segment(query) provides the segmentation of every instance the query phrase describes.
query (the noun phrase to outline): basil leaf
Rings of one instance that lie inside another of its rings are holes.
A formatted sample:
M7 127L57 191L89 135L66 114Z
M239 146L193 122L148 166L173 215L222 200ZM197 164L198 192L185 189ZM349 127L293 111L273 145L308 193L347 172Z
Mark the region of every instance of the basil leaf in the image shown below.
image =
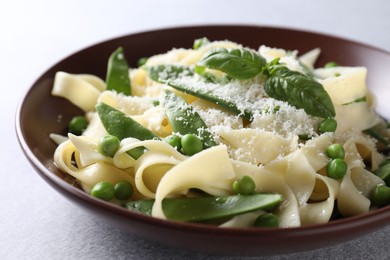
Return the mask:
M279 66L276 68L271 68L270 76L266 79L264 88L267 94L271 97L279 100L284 101L297 108L304 109L307 114L324 118L335 117L335 110L331 98L320 83L313 79L298 72L289 70L287 67Z
M147 67L146 69L150 78L155 81L162 83L165 83L170 80L175 79L182 77L189 76L193 76L194 74L194 70L189 67L185 66L169 65L157 65L155 66Z
M213 51L209 53L199 61L198 66L203 66L212 69L218 70L223 72L236 79L248 79L252 78L261 73L263 69L266 64L266 60L259 54L254 51L245 48L235 49L228 50L224 48L220 48Z

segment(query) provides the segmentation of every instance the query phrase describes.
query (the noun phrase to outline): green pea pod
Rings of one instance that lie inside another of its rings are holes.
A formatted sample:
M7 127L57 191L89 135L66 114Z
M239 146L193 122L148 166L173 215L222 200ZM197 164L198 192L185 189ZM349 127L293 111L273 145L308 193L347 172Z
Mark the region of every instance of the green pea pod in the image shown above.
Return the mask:
M363 131L366 134L372 137L378 141L379 142L386 146L389 146L390 144L390 143L387 139L387 138L382 135L378 130L373 127L374 128L367 129Z
M194 86L186 86L181 83L182 84L178 84L174 81L170 81L172 82L168 82L168 85L175 89L188 94L198 97L211 102L219 106L236 115L239 115L249 120L252 120L253 116L251 112L246 110L244 111L240 110L237 105L234 102L228 101L213 94L212 92L203 90L201 86L198 87Z
M236 115L240 115L249 120L251 120L252 116L251 112L247 111L241 111L235 103L224 99L213 94L213 92L204 90L202 84L197 85L193 84L187 86L182 83L178 83L174 80L186 76L194 76L193 71L189 68L184 66L164 65L158 65L146 68L149 76L152 80L162 83L165 83L177 90L203 99L211 102L219 106Z
M131 95L131 87L129 75L129 67L124 55L123 47L119 47L116 51L113 52L109 58L108 63L107 73L106 80L106 90L114 90L118 92L118 93L122 93L126 95Z
M217 197L176 198L168 198L163 200L162 205L164 213L169 220L172 220L188 222L196 222L222 219L249 212L259 210L271 210L278 205L284 198L279 194L253 194L251 195L237 195ZM151 215L154 200L146 199L148 200L141 200L128 202L124 205L128 209L142 214Z
M164 83L165 83L173 79L175 79L188 76L193 76L194 72L192 68L185 66L172 65L168 65L160 64L162 65L150 66L145 68L148 73L148 76L153 80L157 82Z
M198 113L194 110L192 106L188 104L181 98L170 91L166 91L164 98L164 105L165 111L169 120L174 131L181 134L181 135L190 134L198 135L203 142L204 146L207 148L217 145L212 136L206 125Z
M107 132L111 135L116 136L120 140L125 138L132 137L141 140L159 139L155 134L122 112L104 103L99 103L95 106L101 121ZM145 148L141 147L132 149L128 152L133 158L137 159L142 155Z
M383 180L384 181L385 181L387 185L390 185L390 166L389 159L388 159L383 163L381 164L379 168L376 169L373 173Z

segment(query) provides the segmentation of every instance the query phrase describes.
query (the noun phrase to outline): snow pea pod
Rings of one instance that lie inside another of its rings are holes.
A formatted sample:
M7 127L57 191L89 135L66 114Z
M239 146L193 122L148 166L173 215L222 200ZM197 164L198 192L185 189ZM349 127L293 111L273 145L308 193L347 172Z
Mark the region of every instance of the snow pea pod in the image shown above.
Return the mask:
M373 128L370 128L363 131L366 134L377 140L380 143L386 146L389 146L390 144L390 143L385 136L382 135L374 126Z
M159 139L155 134L122 112L104 103L97 103L96 108L97 112L104 127L109 134L115 136L120 140L130 137L135 138L141 140ZM127 152L134 158L137 159L142 155L145 148L141 147L137 147Z
M188 222L196 222L222 219L249 212L259 210L271 210L277 206L284 198L279 194L262 194L245 195L236 195L216 197L177 198L167 198L163 200L162 205L164 213L169 220L172 220ZM126 209L147 215L151 215L154 200L146 199L147 200L130 201L125 204Z
M373 173L383 180L384 181L385 181L387 186L390 186L390 160L388 159L381 164L379 168L376 169Z
M124 55L123 47L119 47L118 49L111 54L108 61L108 65L106 79L106 90L114 90L119 93L122 93L126 95L131 95L131 87L129 75L129 67Z
M194 109L191 105L187 104L184 100L170 91L166 91L164 98L164 106L166 114L174 131L182 135L189 134L193 134L199 136L202 141L205 148L208 148L217 145L212 136L206 125L198 113Z
M186 85L182 82L174 81L183 77L190 77L194 76L194 72L191 68L183 66L169 65L158 65L145 68L150 78L155 81L160 83L164 83L177 90L211 102L227 110L236 115L240 115L249 120L253 119L252 113L246 110L244 111L240 110L236 104L223 98L219 97L212 92L208 91L203 88L202 84L190 84Z
M236 115L239 115L249 120L252 120L253 116L251 112L247 110L241 111L235 103L222 98L217 96L211 92L209 91L205 91L200 85L199 87L193 86L187 86L182 83L178 84L177 82L173 81L169 81L167 84L173 88L179 91L198 97L211 102L219 106Z

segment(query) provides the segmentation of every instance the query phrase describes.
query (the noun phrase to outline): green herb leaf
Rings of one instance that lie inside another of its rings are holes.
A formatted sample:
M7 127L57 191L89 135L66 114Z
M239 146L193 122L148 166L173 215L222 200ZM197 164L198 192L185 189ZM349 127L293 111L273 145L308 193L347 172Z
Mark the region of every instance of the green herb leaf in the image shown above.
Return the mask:
M261 73L263 69L266 64L266 60L259 54L254 51L245 48L233 49L229 50L224 48L220 48L213 51L209 53L199 61L198 66L203 66L212 69L218 70L223 72L236 79L248 79L252 78Z
M335 116L335 110L331 98L320 83L313 79L298 72L289 70L288 68L280 65L270 68L270 75L265 82L265 91L269 96L278 100L284 101L297 108L304 109L307 114L324 118L330 118Z
M118 92L118 93L122 93L126 95L131 95L131 88L129 74L129 67L124 55L123 47L120 47L110 55L108 62L107 72L106 79L106 90L114 90Z

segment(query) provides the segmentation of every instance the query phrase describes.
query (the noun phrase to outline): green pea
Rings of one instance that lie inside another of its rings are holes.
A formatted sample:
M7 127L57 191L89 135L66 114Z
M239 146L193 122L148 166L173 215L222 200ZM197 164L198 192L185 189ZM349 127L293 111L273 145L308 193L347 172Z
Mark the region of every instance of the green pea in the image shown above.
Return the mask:
M333 159L337 158L344 159L345 157L345 150L343 146L340 144L337 143L329 145L326 151L326 153L328 157Z
M337 62L332 61L327 63L326 63L324 67L327 68L331 68L340 66L336 63Z
M175 134L173 134L169 136L164 139L164 141L168 143L170 145L178 150L180 150L182 148L181 141L181 137Z
M114 187L115 193L115 197L120 200L125 200L129 198L130 198L133 193L133 187L131 183L127 181L119 181Z
M88 122L84 116L74 116L70 121L68 125L69 132L76 135L81 135L88 125Z
M320 133L333 132L335 132L337 127L337 121L333 118L327 118L322 121L319 126L319 129L318 129Z
M246 175L242 176L237 180L234 181L232 185L232 189L235 193L243 195L248 195L254 192L256 187L256 185L252 178L249 176Z
M143 57L139 59L138 58L137 65L139 67L140 67L146 64L146 63L148 59L147 57Z
M266 213L256 218L254 225L256 227L278 227L279 225L278 217L275 215L271 213Z
M342 159L340 158L336 158L329 161L326 167L326 172L329 178L338 179L343 178L347 171L347 166L346 162Z
M98 144L98 150L104 155L108 157L113 157L118 150L120 146L120 142L118 138L116 136L110 135L104 135L106 136L101 137Z
M108 201L112 200L114 198L115 192L113 184L109 182L105 182L103 181L94 185L90 193L92 196L103 200Z
M390 205L390 187L383 185L377 185L374 189L371 194L371 201L373 205L380 207L388 205Z
M181 139L181 143L182 149L184 153L185 154L190 156L195 154L203 150L203 143L196 135L192 134L185 134Z

